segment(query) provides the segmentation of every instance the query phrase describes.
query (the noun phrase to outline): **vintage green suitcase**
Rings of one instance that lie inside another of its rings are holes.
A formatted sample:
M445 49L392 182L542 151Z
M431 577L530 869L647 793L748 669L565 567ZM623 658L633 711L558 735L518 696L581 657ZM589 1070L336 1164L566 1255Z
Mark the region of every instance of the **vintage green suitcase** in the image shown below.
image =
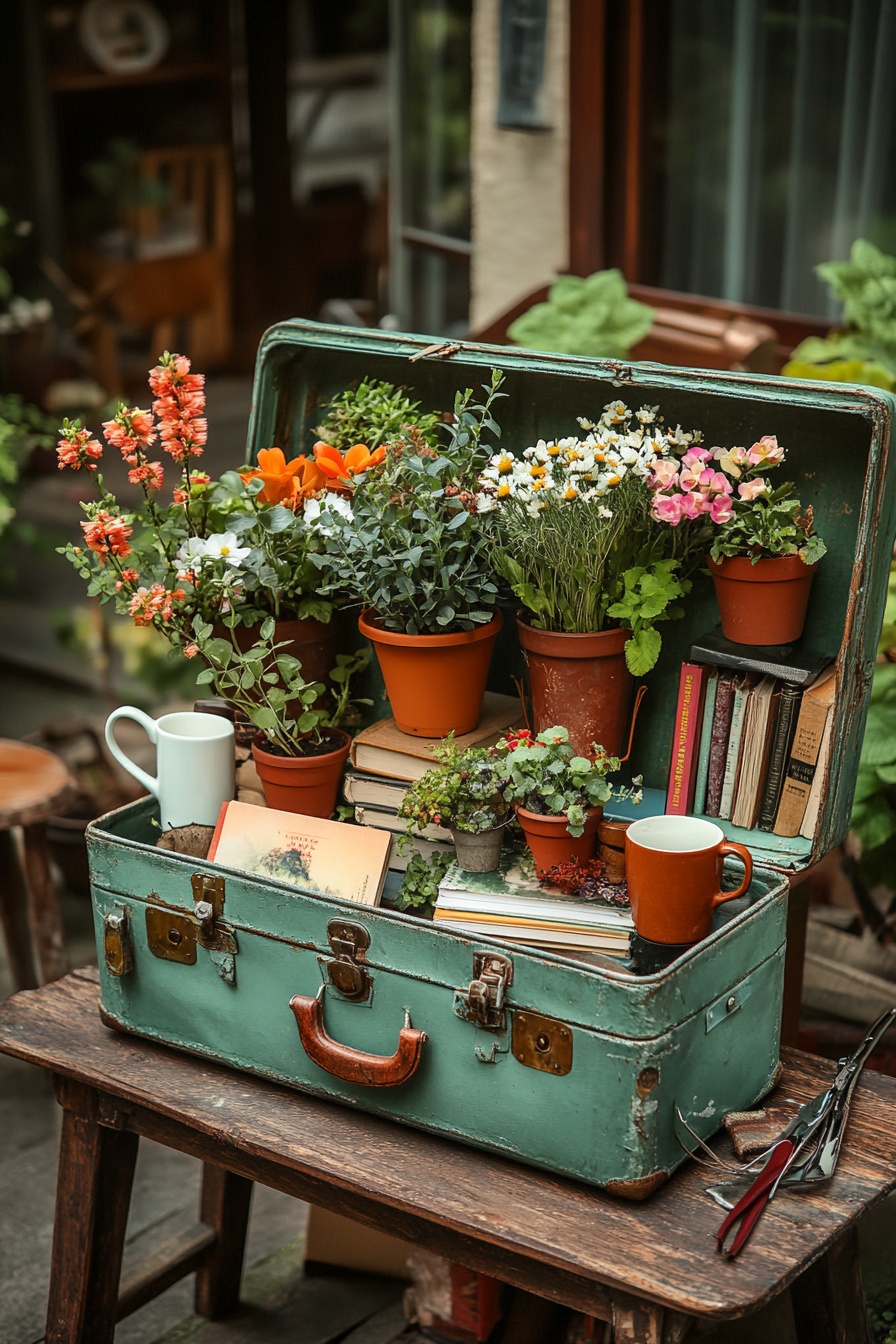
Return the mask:
M817 575L805 642L837 659L839 685L827 795L813 842L723 827L753 850L757 867L748 897L723 926L660 974L640 978L486 938L469 939L388 910L369 910L154 849L151 803L139 803L99 820L88 832L104 1012L110 1024L633 1196L649 1193L685 1156L677 1109L702 1136L715 1132L725 1111L749 1107L773 1084L778 1059L788 872L797 872L841 839L847 827L896 522L890 445L893 399L875 390L569 358L472 345L431 347L420 338L291 321L266 333L259 354L248 455L275 443L292 454L309 448L321 403L365 374L409 386L427 410L451 406L455 389L485 382L490 366L505 370L508 399L500 404L504 441L517 447L575 426L579 414L595 418L610 399L659 406L669 422L703 430L707 442L734 444L773 432L785 446L802 501L812 504L829 552ZM642 811L663 811L679 666L693 640L716 622L709 582L694 587L686 620L663 627L664 649L639 718L631 765L649 788ZM522 662L510 632L493 659L492 688L511 692Z

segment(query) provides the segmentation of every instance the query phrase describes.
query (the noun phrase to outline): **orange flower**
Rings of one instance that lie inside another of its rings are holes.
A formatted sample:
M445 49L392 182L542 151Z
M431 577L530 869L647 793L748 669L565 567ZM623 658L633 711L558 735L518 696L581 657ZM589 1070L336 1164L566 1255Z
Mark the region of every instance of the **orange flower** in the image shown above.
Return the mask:
M314 446L313 450L316 463L325 476L332 480L339 480L350 487L352 477L365 471L385 461L386 449L382 446L371 452L365 444L357 444L346 451L344 455L331 445L319 441Z
M303 454L287 462L283 451L278 447L260 450L258 454L259 467L240 475L245 483L260 478L265 484L258 497L262 503L283 504L294 509L300 508L303 499L326 487L326 477L316 463Z

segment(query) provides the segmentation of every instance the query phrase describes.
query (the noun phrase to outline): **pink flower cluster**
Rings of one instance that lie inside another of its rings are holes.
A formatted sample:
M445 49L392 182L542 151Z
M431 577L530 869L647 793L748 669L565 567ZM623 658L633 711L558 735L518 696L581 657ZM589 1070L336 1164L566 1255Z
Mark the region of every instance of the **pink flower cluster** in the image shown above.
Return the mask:
M166 621L171 619L174 601L183 600L186 594L183 589L168 590L161 584L157 583L148 588L140 586L128 604L128 611L137 626L151 626L155 618L159 617Z
M134 529L119 516L100 508L89 521L80 523L89 549L96 553L103 564L110 555L124 557L132 551L128 541Z
M207 439L206 400L204 389L205 375L190 373L190 360L181 355L166 353L149 376L150 387L156 397L152 407L160 423L160 435L164 449L177 461L183 463L190 457L201 456Z
M650 512L655 520L677 526L682 520L704 518L719 526L735 517L735 481L737 499L749 503L766 494L769 487L764 477L751 474L762 466L771 467L783 461L784 452L774 436L764 436L748 450L742 447L707 449L692 446L679 461L663 457L656 461L647 481L654 494Z
M62 436L57 445L58 466L60 470L67 468L78 470L83 466L87 471L97 471L97 461L101 458L103 450L101 444L91 436L88 430L81 428L79 424L69 424L67 419L61 431Z

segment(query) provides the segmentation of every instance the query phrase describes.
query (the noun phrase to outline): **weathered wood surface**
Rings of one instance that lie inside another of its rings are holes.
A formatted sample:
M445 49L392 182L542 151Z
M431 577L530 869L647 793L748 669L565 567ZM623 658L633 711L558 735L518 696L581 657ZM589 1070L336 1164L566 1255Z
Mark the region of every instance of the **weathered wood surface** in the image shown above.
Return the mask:
M768 1302L848 1231L862 1213L896 1187L896 1160L892 1140L896 1080L866 1073L857 1089L837 1175L817 1193L781 1194L772 1202L744 1253L732 1264L716 1255L714 1236L721 1214L705 1195L706 1171L691 1164L643 1205L626 1204L583 1186L337 1106L103 1028L98 1017L98 990L94 973L81 971L41 990L20 994L0 1006L0 1050L99 1089L102 1122L145 1135L201 1158L224 1161L231 1170L405 1238L553 1300L607 1319L613 1315L611 1288L683 1313L719 1319L738 1317ZM774 1104L801 1103L828 1084L833 1071L830 1063L788 1051L785 1077Z

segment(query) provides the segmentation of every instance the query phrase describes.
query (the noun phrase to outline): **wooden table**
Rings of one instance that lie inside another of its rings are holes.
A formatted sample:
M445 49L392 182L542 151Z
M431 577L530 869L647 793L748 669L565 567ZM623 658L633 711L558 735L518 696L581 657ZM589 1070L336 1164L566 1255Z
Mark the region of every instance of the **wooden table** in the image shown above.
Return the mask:
M893 1119L896 1114L896 1080L865 1072L857 1091L835 1179L815 1193L778 1194L740 1258L730 1263L716 1254L714 1235L722 1213L704 1194L707 1172L692 1162L645 1204L625 1203L586 1186L328 1102L104 1028L99 1019L97 973L85 970L0 1004L0 1050L53 1072L64 1112L46 1338L49 1344L104 1343L113 1339L115 1321L188 1272L197 1270L197 1310L213 1318L235 1308L252 1181L257 1181L411 1241L554 1301L614 1323L617 1344L679 1344L696 1318L719 1321L746 1316L789 1287L793 1294L800 1344L866 1344L868 1340L855 1231L859 1216L896 1187ZM144 1265L139 1279L119 1288L122 1249L139 1135L191 1154L206 1164L199 1227L167 1265ZM831 1063L788 1051L784 1081L774 1101L804 1101L827 1085L833 1073Z

